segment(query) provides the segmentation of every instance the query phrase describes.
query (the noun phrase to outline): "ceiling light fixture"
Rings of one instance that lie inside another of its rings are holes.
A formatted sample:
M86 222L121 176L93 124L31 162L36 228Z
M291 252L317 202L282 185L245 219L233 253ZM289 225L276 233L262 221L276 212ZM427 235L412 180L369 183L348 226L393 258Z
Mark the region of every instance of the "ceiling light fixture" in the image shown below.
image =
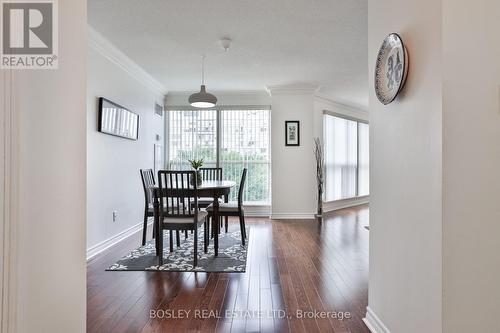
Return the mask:
M227 52L229 48L232 41L231 38L227 37L222 37L220 41L221 47L225 50L223 51Z
M217 102L217 97L212 94L206 92L205 84L204 79L204 65L205 57L203 54L202 59L202 82L200 92L190 95L188 100L191 106L198 108L207 108L214 107Z

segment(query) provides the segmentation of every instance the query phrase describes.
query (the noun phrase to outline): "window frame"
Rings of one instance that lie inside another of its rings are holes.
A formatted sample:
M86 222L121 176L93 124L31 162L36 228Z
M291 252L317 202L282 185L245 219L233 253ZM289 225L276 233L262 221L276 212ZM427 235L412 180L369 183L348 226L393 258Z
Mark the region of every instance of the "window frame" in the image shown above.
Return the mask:
M366 195L359 196L359 176L360 170L359 166L360 152L360 142L359 138L360 138L359 132L360 122L369 126L369 121L359 118L332 111L327 110L323 110L323 142L325 138L324 127L324 116L330 116L350 121L356 122L356 159L355 190L355 196L338 199L326 201L324 197L325 202L334 202L338 201L354 199L362 197L368 197L370 194L370 192ZM326 178L325 180L325 186L328 186ZM326 190L324 194L326 197ZM324 142L325 146L327 144Z
M222 111L227 110L233 111L264 110L268 111L269 133L269 160L265 163L269 165L269 188L267 201L248 201L248 206L253 206L257 207L261 206L266 207L271 205L272 199L271 197L272 193L271 189L272 187L272 153L271 141L272 137L271 118L271 114L272 110L271 105L225 105L223 106L217 106L210 108L197 108L190 106L166 106L165 110L164 143L165 151L164 168L166 168L167 170L170 159L169 143L170 115L170 111L216 111L216 167L220 167L221 163L222 131Z

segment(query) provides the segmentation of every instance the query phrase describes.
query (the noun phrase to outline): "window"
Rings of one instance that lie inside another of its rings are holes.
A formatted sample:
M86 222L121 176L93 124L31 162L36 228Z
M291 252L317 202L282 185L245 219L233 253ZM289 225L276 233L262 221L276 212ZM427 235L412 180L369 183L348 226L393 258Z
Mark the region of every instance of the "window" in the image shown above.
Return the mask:
M168 169L183 170L190 170L189 159L203 159L206 167L214 167L217 162L217 154L216 150L217 144L217 111L211 110L205 111L191 110L185 111L168 111L169 121L169 139L168 144L169 150Z
M236 182L237 186L231 190L230 201L237 201L238 188L243 168L248 169L245 187L245 202L255 204L269 204L270 200L271 167L270 152L270 109L261 109L249 110L240 109L222 110L179 110L167 112L168 122L168 169L190 169L188 159L197 158L204 158L204 166L219 166L223 168L223 177Z
M325 201L332 201L360 196L369 195L369 134L369 128L368 124L328 114L325 114L324 119L325 168Z

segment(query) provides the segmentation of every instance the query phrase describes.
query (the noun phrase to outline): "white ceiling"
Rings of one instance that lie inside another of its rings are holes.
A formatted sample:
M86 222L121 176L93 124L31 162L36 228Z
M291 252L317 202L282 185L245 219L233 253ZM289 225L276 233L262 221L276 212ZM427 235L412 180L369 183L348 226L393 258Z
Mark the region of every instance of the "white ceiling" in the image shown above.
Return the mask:
M338 101L364 107L368 106L367 11L367 0L151 0L147 1L129 0L88 0L88 23L93 27L165 86L170 91L191 91L199 89L201 54L206 54L206 82L208 91L262 90L271 85L283 85L304 83L320 85L320 92ZM226 54L220 46L219 38L227 35L234 41Z

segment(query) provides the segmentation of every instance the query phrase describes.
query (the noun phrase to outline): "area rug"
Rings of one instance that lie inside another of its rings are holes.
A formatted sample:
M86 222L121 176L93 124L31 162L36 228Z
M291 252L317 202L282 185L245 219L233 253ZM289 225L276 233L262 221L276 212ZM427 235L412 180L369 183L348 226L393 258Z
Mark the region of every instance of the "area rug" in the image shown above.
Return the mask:
M214 239L210 239L210 244L208 249L208 253L204 253L203 229L198 231L198 262L196 267L193 267L193 246L194 236L189 233L187 240L181 232L181 242L180 247L176 247L175 236L174 239L174 251L169 253L169 235L167 231L164 232L164 252L163 265L158 266L158 258L156 255L155 244L154 240L150 240L146 244L134 250L129 254L118 261L107 269L107 271L159 271L182 272L192 271L195 272L245 272L246 268L247 252L247 247L249 239L249 230L247 230L247 238L244 247L241 243L241 234L239 230L226 233L223 230L219 235L219 252L217 257L214 256Z

